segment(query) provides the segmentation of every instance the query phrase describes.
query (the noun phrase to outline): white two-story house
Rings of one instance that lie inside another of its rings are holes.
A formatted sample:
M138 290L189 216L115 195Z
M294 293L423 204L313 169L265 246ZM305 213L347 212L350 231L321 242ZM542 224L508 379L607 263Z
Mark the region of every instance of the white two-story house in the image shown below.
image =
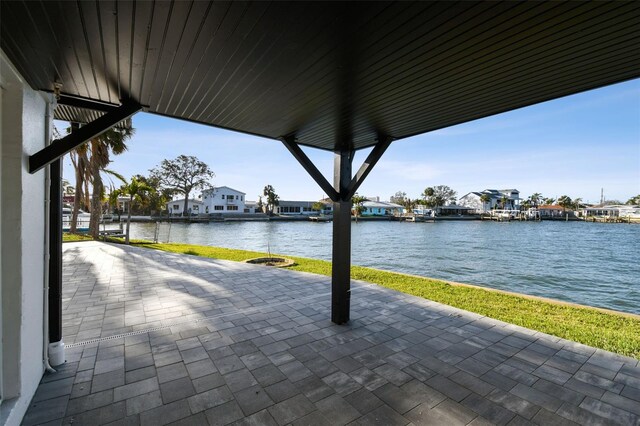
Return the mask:
M246 206L246 195L245 193L226 186L222 186L209 189L202 192L202 200L205 209L204 213L241 213L253 213L252 208Z
M503 189L499 190L493 189L486 189L481 192L471 192L459 198L458 204L469 209L474 209L476 213L480 213L488 211L498 207L508 209L519 209L520 204L519 191L515 189ZM482 195L488 195L489 199L486 203L482 199ZM502 204L503 197L506 197L506 202L504 206Z

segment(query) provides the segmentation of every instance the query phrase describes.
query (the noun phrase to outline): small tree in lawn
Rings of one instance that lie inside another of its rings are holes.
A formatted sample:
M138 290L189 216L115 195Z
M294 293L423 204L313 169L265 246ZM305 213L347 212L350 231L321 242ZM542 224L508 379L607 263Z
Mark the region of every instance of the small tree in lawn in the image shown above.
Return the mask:
M152 179L157 179L162 187L184 195L184 204L182 214L183 216L188 215L188 202L190 193L194 190L203 190L211 187L210 181L215 175L208 165L193 156L180 155L176 159L170 160L163 160L157 168L150 170Z
M267 211L270 217L271 215L272 217L275 207L279 205L279 196L275 192L274 188L270 185L266 185L263 190L263 194L266 199Z
M129 244L130 229L131 207L134 201L142 202L143 197L147 194L153 191L153 188L135 177L133 177L130 182L123 185L118 189L111 193L110 200L113 196L117 201L117 197L121 195L127 195L129 198L129 207L127 210L127 219L125 237L125 243Z

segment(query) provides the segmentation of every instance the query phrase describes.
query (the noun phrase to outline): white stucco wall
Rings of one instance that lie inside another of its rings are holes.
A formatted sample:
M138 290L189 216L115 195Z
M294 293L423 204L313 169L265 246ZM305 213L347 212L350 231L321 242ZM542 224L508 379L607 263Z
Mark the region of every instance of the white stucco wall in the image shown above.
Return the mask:
M6 59L0 52L2 103L1 151L0 204L1 208L0 223L2 261L1 284L2 297L3 395L2 416L0 423L19 424L43 374L43 306L45 233L44 224L45 173L43 169L32 175L28 173L28 156L45 147L45 120L46 102L43 96L28 87Z

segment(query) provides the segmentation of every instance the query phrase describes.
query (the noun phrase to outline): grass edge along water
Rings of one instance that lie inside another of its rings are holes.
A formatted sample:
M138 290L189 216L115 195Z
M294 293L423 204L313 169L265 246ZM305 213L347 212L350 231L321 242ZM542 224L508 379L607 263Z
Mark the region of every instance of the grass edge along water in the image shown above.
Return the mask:
M353 265L351 271L352 279L364 281L482 315L488 317L619 354L640 359L640 316L524 295L519 295L498 290L365 267ZM207 246L173 243L153 243L145 241L131 241L134 246L202 257L242 262L248 259L267 255L260 252ZM331 276L331 262L323 260L286 256L296 262L287 269ZM65 234L65 241L79 241L70 237ZM111 242L123 242L117 239L110 239Z

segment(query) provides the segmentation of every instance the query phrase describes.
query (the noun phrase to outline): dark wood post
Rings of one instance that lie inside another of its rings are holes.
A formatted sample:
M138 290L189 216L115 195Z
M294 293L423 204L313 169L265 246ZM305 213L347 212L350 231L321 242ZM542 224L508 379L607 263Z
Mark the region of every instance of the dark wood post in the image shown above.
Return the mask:
M334 187L340 198L334 202L333 225L332 276L332 306L331 321L337 324L342 324L348 322L350 318L350 277L351 255L351 198L348 192L348 188L351 181L353 151L337 151L334 157Z

